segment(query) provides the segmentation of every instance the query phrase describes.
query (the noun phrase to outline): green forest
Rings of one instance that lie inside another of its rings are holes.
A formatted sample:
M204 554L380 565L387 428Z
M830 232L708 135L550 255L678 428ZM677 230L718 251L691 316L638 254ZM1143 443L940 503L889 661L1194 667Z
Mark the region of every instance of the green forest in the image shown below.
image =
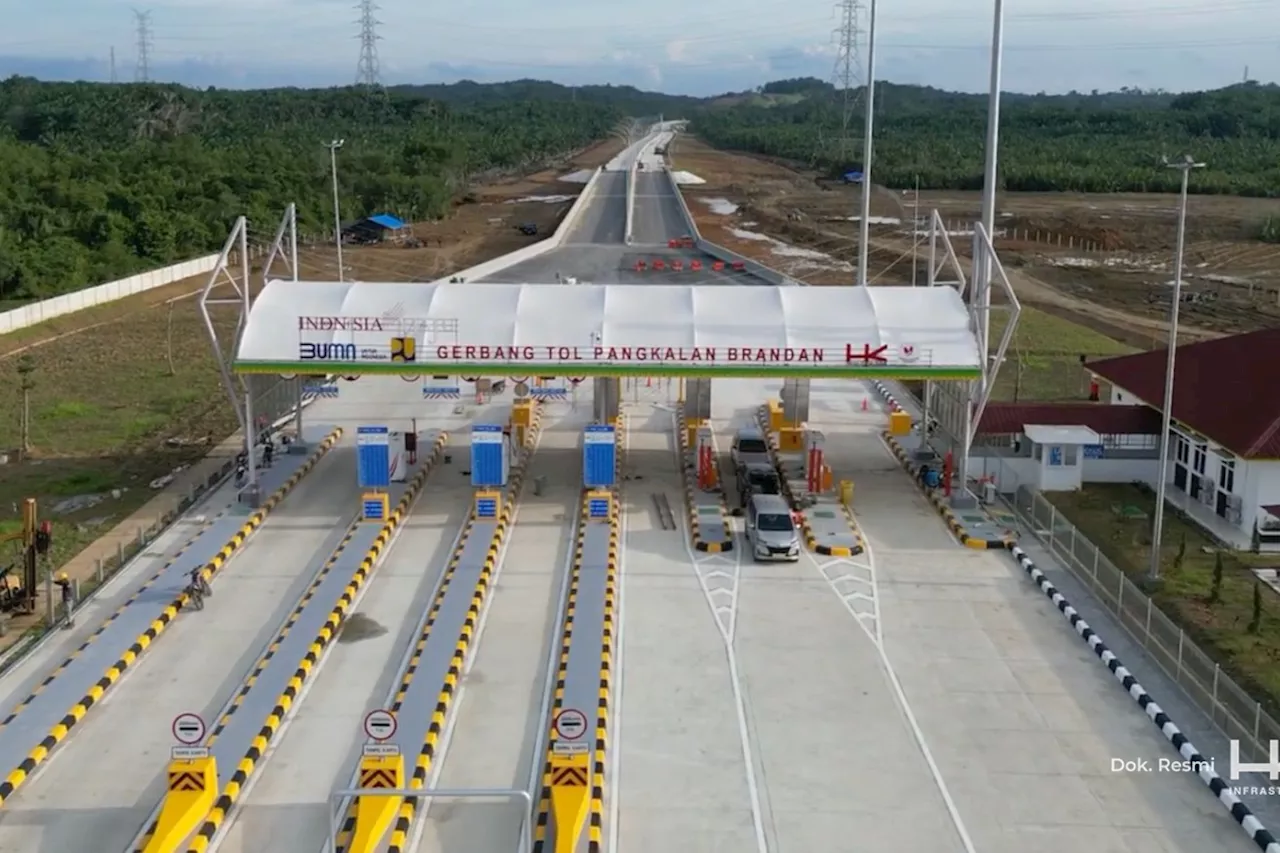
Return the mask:
M844 94L813 78L778 81L749 92L702 100L611 86L566 87L543 81L306 90L199 90L164 84L51 83L16 77L0 82L0 301L47 297L216 250L238 214L264 226L274 225L285 205L296 200L304 229L327 229L332 214L326 141L345 139L339 173L345 218L385 211L416 221L442 216L475 183L497 172L528 170L608 136L625 117L688 118L698 134L714 145L782 158L835 176L860 162L861 110L855 103L848 135L841 131ZM1280 88L1246 84L1212 92L1174 95L1136 91L1004 96L1000 169L1005 189L1025 191L1140 192L1175 190L1177 176L1160 166L1160 156L1190 153L1209 164L1192 182L1194 192L1271 196L1280 194ZM981 186L986 97L885 83L878 86L873 180L896 188L975 189Z
M1280 87L1247 83L1215 91L1180 94L1134 91L1047 96L1006 94L1001 99L1000 171L1003 188L1012 191L1051 191L1103 193L1177 191L1179 175L1161 166L1161 157L1191 155L1208 165L1192 177L1192 192L1269 197L1280 195ZM818 79L806 78L771 83L754 92L721 98L695 116L691 129L714 146L784 158L835 176L860 166L865 102L860 91L853 107L848 146L842 128L844 94ZM952 93L932 88L881 83L876 85L872 180L894 188L910 188L916 180L926 189L975 190L981 188L987 115L987 96Z
M620 89L616 104L593 97L535 97L524 86L477 93L462 87L443 98L440 89L224 91L149 84L48 83L15 77L0 83L0 301L43 298L216 250L238 214L265 226L277 221L286 204L297 201L303 227L326 228L333 215L327 141L345 139L339 172L344 217L389 211L412 221L442 216L475 177L497 170L523 171L609 135L630 106L645 106Z

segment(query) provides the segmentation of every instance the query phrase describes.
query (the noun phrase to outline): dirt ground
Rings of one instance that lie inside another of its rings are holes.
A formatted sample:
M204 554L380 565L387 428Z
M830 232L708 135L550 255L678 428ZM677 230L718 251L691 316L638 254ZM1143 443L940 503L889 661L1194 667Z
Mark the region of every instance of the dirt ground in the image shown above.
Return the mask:
M1158 345L1167 332L1173 248L1176 232L1177 198L1171 195L1002 194L998 200L997 253L1021 301L1139 347ZM673 165L702 177L706 184L688 188L691 208L708 238L816 285L852 282L857 258L861 188L824 181L771 159L714 150L695 138L681 137L672 148ZM1254 238L1260 224L1270 216L1280 217L1280 201L1192 195L1189 201L1181 331L1187 341L1280 324L1280 247ZM872 187L868 279L873 283L900 284L928 277L929 213L936 210L967 275L973 236L962 232L979 215L980 193L922 192L917 203L913 193ZM926 221L912 233L911 222L917 211ZM938 256L946 255L942 239L938 239Z

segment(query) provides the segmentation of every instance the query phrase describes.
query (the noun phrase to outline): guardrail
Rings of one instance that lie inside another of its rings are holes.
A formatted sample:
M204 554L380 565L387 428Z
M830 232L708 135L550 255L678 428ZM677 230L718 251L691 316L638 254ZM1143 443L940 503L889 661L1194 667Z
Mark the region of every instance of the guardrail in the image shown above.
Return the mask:
M1116 566L1043 496L1026 486L1019 486L1012 496L1003 495L1017 516L1041 543L1088 589L1093 596L1121 625L1159 667L1228 738L1239 740L1248 760L1267 760L1272 743L1280 739L1280 723L1239 685Z
M575 226L597 191L604 168L597 168L559 224L554 234L533 244L469 268L438 279L431 283L448 283L451 279L460 278L469 281L489 276L515 265L547 253L560 247L564 242L568 234Z
M747 273L776 286L800 286L799 282L779 272L703 238L699 231L695 220L669 166L663 171L678 202L687 232L694 237L695 246L700 252L730 264L741 263Z

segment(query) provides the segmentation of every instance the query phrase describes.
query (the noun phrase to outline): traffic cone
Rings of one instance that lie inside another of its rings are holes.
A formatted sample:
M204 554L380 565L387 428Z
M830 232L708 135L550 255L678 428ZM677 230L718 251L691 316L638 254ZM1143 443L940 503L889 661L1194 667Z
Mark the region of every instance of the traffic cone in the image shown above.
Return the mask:
M864 397L861 402L861 410L865 412L869 410L868 399Z

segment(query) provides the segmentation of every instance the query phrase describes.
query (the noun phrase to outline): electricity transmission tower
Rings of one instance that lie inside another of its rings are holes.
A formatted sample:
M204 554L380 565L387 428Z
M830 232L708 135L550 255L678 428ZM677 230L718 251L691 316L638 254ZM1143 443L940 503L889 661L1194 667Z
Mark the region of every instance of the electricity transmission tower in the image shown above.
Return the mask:
M833 39L836 44L836 56L833 69L832 82L840 94L841 126L838 144L838 157L842 163L852 157L851 127L859 100L860 68L858 41L859 33L859 21L862 10L861 0L840 0L835 7L841 19L839 25L833 32Z
M136 59L135 80L139 82L150 82L150 57L153 44L153 36L151 26L151 12L134 10L136 26L136 47L137 55Z
M367 87L376 87L380 85L380 66L377 51L377 41L381 39L377 32L377 28L382 22L375 17L379 7L373 0L360 0L359 4L355 7L360 14L358 22L360 29L358 37L360 41L360 54L358 62L356 84Z

